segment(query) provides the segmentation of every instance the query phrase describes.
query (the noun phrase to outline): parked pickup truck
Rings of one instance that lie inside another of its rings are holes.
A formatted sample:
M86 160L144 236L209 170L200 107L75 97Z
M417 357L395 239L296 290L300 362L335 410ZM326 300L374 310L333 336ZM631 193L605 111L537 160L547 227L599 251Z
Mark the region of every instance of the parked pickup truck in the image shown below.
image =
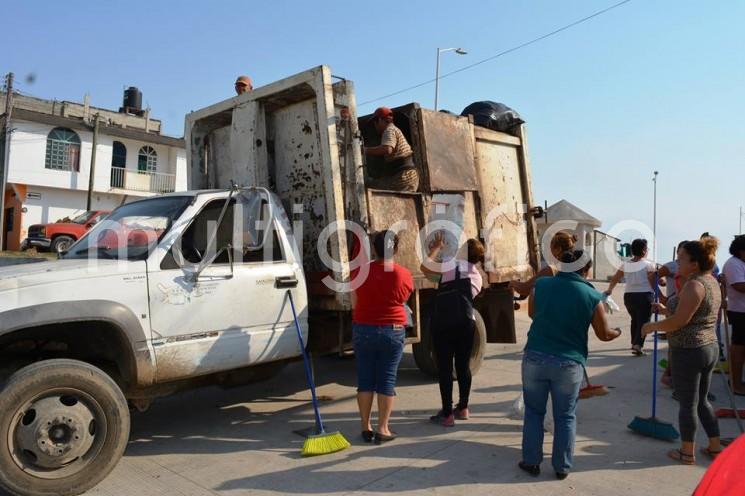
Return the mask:
M69 220L61 220L54 223L30 225L28 232L28 237L22 242L21 249L23 250L34 247L41 249L50 249L57 253L65 252L73 243L79 239L93 226L107 215L110 211L94 210L91 211L87 211Z
M80 494L102 480L122 457L129 434L129 406L145 410L152 398L205 384L238 384L270 377L300 355L287 293L292 292L308 349L316 353L345 352L351 344L351 297L342 285L349 282L355 256L365 250L368 232L398 226L401 240L398 261L413 273L416 289L409 303L413 311L413 325L406 333L417 363L426 374L436 373L429 329L430 304L435 286L419 272L418 249L434 231L449 224L448 250L453 254L467 237L481 237L487 248L485 288L476 301L478 337L471 360L472 371L478 370L487 342L515 342L512 293L506 287L509 280L532 275L538 257L524 128L519 126L512 135L475 127L470 119L427 110L414 103L394 110L396 122L412 145L422 181L420 193L373 190L366 186L366 170L376 164L363 162L360 142L376 143L366 118L357 119L352 82L334 81L324 65L187 115L185 128L190 190L141 200L120 206L54 261L0 269L0 486L12 493L27 496Z

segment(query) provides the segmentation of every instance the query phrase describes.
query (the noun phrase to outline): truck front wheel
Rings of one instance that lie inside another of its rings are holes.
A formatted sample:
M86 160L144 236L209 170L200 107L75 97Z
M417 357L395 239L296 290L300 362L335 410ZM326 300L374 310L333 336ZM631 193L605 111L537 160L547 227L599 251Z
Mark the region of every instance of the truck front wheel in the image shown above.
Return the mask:
M415 362L420 370L425 374L436 379L438 375L437 359L433 344L432 337L430 330L430 320L427 318L422 320L420 342L413 345L413 353ZM483 357L486 347L486 329L484 321L478 311L474 310L475 316L475 330L476 334L470 360L470 368L473 376L479 371L483 362Z
M23 368L11 376L0 393L3 399L0 409L0 485L10 493L25 496L77 495L93 487L106 477L122 456L128 439L130 422L126 400L116 383L100 369L80 361L64 359L55 359L38 362Z
M68 250L73 243L75 243L75 239L69 236L62 235L55 238L52 242L51 247L53 252L58 253L62 253Z

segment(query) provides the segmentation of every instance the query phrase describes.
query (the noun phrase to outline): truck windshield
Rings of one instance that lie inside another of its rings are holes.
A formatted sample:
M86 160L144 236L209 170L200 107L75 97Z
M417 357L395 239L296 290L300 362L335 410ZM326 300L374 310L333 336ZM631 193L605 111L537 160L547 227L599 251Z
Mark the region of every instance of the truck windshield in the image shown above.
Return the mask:
M88 220L94 213L95 212L90 211L84 212L86 213L81 214L74 218L70 221L71 223L80 224L85 224Z
M170 196L139 201L121 206L112 212L106 219L101 221L63 255L62 259L79 259L83 258L133 260L144 260L171 227L174 220L180 216L191 200L189 196Z

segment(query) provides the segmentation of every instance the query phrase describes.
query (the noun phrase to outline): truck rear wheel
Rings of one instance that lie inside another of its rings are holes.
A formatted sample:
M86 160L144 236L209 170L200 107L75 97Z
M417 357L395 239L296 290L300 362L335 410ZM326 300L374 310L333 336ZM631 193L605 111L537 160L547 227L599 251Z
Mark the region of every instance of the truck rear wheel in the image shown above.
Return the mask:
M24 496L77 495L93 487L106 477L122 456L128 439L130 422L126 400L116 383L100 369L80 361L64 359L55 359L38 362L23 368L11 376L1 393L3 400L0 410L0 486L13 494Z
M431 377L436 378L438 374L437 360L432 340L428 318L422 320L421 333L421 339L419 343L413 344L413 353L415 362L420 370L425 374ZM483 357L486 346L486 329L484 321L478 311L474 310L476 326L476 335L470 361L470 367L472 375L475 375L480 369L483 362Z

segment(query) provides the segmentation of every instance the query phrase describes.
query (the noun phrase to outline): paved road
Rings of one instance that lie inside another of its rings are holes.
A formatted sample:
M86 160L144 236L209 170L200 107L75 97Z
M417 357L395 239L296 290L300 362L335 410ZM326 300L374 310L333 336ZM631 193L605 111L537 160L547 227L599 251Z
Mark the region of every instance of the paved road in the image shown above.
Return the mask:
M156 402L147 414L133 414L131 440L125 457L109 478L88 494L108 496L306 494L388 493L427 494L452 494L457 493L515 495L689 495L708 466L702 459L696 467L675 466L664 455L674 445L635 436L625 427L635 415L649 413L651 357L635 358L629 355L627 316L615 315L615 324L623 326L626 334L615 343L601 343L593 337L588 371L595 382L612 387L610 396L581 401L578 413L578 434L574 471L566 481L555 481L549 463L544 463L545 474L534 480L515 468L520 456L521 422L509 418L511 405L520 390L521 345L490 345L483 368L473 382L472 418L449 430L429 424L426 419L438 408L438 387L419 373L408 353L401 366L394 427L402 438L380 448L360 442L356 409L354 359L324 358L316 363L323 413L328 422L345 434L354 446L334 455L304 459L299 456L302 440L291 431L310 425L312 416L301 366L291 365L270 382L229 390L210 388L178 395ZM668 389L659 393L660 417L673 422L678 413ZM523 339L530 322L523 311L518 313L519 334ZM723 421L724 435L735 435L734 421ZM723 400L723 389L717 378L715 393ZM552 436L546 437L548 452Z

